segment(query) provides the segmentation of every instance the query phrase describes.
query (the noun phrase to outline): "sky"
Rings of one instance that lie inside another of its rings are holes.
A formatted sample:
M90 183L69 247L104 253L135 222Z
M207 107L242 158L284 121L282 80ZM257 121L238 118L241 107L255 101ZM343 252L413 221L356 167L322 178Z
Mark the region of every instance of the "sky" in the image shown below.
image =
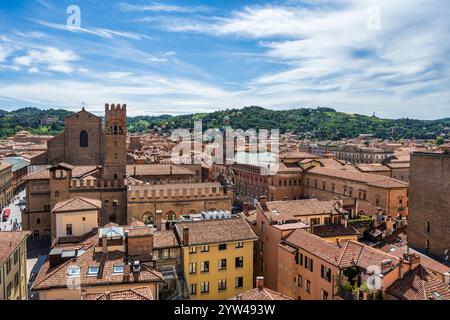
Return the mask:
M42 108L63 108L76 111L84 104L89 111L102 115L104 103L127 103L129 115L181 114L238 108L255 105L273 109L285 109L305 107L332 107L339 111L371 115L375 113L378 117L432 119L450 117L450 2L446 0L314 0L261 1L241 0L206 1L194 0L123 1L101 0L0 0L0 108L8 110L31 106Z

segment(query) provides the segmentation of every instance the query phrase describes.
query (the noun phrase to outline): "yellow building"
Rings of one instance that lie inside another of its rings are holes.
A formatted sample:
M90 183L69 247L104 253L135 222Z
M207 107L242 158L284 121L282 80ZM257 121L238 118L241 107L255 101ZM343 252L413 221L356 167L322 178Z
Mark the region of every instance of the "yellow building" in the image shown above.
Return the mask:
M27 300L28 298L26 264L26 254L27 250L26 241L31 232L20 231L18 232L0 232L0 300Z
M175 228L182 245L182 260L185 279L187 284L191 300L217 300L228 299L247 291L253 288L253 245L257 238L253 231L243 218L237 217L219 220L206 220L177 223Z
M74 197L76 198L71 198L65 201L59 202L53 208L52 213L55 217L56 225L56 238L67 237L79 237L89 232L93 229L98 227L99 223L99 212L101 209L101 202L100 200L81 197Z

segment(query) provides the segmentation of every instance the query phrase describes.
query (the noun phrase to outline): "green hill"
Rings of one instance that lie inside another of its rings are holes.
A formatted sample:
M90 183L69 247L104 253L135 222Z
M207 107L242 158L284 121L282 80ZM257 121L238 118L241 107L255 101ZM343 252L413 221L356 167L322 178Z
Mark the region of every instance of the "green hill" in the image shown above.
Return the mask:
M450 130L450 118L435 120L393 119L384 119L362 115L338 112L330 108L303 108L287 110L271 110L253 106L240 109L229 109L214 112L175 116L168 115L128 117L128 130L132 133L144 132L158 128L163 131L168 131L178 128L193 128L194 121L202 119L204 128L222 128L225 117L229 117L231 127L243 129L278 129L282 132L291 131L305 137L322 140L334 140L355 137L361 134L371 134L375 137L386 139L414 138L421 139L432 139L441 134L448 134ZM27 130L37 134L46 134L55 135L63 130L63 119L73 113L60 109L43 110L35 108L25 108L9 112L0 110L0 137L9 136L20 130ZM45 122L49 117L51 124Z

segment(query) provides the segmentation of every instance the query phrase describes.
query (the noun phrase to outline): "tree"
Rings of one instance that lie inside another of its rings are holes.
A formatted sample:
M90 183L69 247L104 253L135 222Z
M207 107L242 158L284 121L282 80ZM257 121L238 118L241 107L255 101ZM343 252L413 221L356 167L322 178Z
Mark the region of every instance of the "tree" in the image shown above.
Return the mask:
M444 137L440 136L439 135L436 139L436 144L439 146L444 144L445 142L445 141Z

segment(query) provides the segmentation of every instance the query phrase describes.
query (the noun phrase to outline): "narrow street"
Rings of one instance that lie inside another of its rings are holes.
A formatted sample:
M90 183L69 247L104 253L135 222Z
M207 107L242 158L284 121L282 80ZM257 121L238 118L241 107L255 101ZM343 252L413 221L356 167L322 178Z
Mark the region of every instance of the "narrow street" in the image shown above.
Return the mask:
M23 190L17 194L11 201L2 211L2 215L0 221L0 231L12 231L14 226L15 221L16 222L19 229L16 230L21 230L22 215L21 212L19 203L19 199L20 199L24 198L26 194L26 190ZM4 223L3 219L3 215L5 211L8 207L10 210L10 215L6 221Z

